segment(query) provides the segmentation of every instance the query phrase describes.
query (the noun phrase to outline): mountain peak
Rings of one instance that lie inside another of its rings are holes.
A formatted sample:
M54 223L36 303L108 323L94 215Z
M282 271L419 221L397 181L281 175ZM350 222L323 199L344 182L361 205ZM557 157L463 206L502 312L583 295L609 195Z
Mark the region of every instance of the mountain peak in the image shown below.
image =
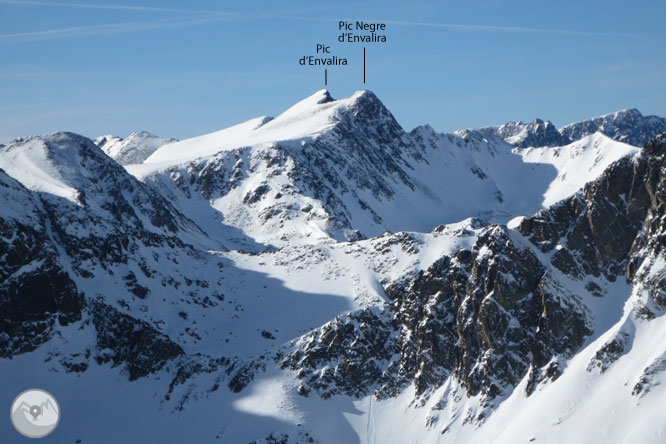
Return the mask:
M296 120L302 120L306 117L314 115L321 111L329 108L338 101L333 99L329 91L325 89L321 89L310 96L298 102L280 114L274 119L267 123L274 126L281 125L285 122Z
M512 121L498 127L491 127L483 128L484 131L489 132L502 138L510 144L520 148L548 146L550 147L567 145L570 141L568 138L562 136L551 121L536 118L530 123L525 123L521 121Z
M44 192L68 199L73 202L80 203L78 189L85 188L76 186L83 182L82 174L95 175L95 170L91 165L104 164L105 157L97 146L90 140L80 135L67 132L61 132L42 136L34 136L24 139L17 139L8 145L0 154L0 167L30 190Z
M322 89L318 91L311 97L317 97L318 99L317 104L327 103L336 100L332 98L332 97L327 89Z
M643 117L643 115L638 109L634 108L626 108L628 109L624 109L601 116L602 117L608 117L619 118L631 116L632 117Z
M250 120L219 131L179 142L167 144L156 151L146 159L145 164L177 165L200 158L214 155L222 151L268 143L299 140L318 137L338 124L346 116L352 116L358 120L371 124L379 119L394 118L373 93L367 90L358 91L348 98L334 100L328 90L322 89L295 104L274 118L263 117Z
M128 140L130 138L142 137L143 138L154 138L159 136L154 135L154 134L147 131L139 130L141 131L134 131L128 136Z

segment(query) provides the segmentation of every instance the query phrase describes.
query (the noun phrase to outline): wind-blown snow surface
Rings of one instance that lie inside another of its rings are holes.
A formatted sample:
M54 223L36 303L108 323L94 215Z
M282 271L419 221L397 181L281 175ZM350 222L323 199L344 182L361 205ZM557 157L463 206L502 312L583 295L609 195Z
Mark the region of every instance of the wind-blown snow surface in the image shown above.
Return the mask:
M357 93L348 99L334 103L327 90L320 90L311 96L294 105L274 119L267 117L259 117L217 132L170 144L147 158L146 164L178 164L195 158L213 155L220 151L235 148L317 136L334 124L334 116L340 107L345 107L352 103L362 92Z
M4 147L0 155L0 168L19 181L27 188L36 191L40 191L64 198L74 202L78 202L78 190L66 183L67 169L59 170L49 159L47 147L40 139L29 140L20 150L13 150Z
M660 297L665 260L659 245L660 210L659 153L642 154L640 149L595 132L569 145L537 148L513 146L487 131L467 130L443 135L424 125L407 134L371 91L361 91L346 99L334 101L323 89L274 118L261 117L208 135L163 145L134 146L147 159L122 168L85 137L65 133L16 141L0 149L0 310L1 396L8 404L22 389L38 386L56 395L64 416L51 442L143 442L318 443L589 442L664 442L666 430L661 407L666 397L666 329ZM646 228L638 233L612 223L624 217ZM121 163L120 140L108 140L107 153ZM7 420L0 441L9 442L16 436ZM460 305L442 315L442 300L448 297ZM458 353L450 362L440 362L446 345ZM493 358L493 350L507 350L509 365ZM460 338L447 345L436 341L449 335ZM356 364L379 372L358 374ZM537 365L536 354L553 360ZM468 360L473 371L462 373Z

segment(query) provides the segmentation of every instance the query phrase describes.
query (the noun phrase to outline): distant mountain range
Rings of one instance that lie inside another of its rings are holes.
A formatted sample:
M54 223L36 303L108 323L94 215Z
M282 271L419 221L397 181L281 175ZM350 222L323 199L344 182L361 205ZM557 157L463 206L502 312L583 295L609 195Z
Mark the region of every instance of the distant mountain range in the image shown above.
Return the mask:
M259 117L213 133L176 142L139 131L124 139L106 135L94 141L71 132L17 139L0 149L0 367L3 399L11 399L26 386L42 385L58 398L64 418L53 437L61 442L185 442L282 443L614 442L615 437L643 443L661 442L666 429L661 407L666 399L666 222L666 119L626 110L558 128L542 120L440 134L427 124L406 132L373 92L361 91L338 101L323 89L274 117ZM9 443L11 430L0 434Z
M666 118L657 116L644 116L636 109L627 109L598 117L567 125L558 130L551 122L537 119L528 124L518 121L511 122L497 127L486 127L482 130L500 137L512 145L523 148L529 147L556 146L562 146L599 132L614 140L636 146L642 146L649 140L666 131Z

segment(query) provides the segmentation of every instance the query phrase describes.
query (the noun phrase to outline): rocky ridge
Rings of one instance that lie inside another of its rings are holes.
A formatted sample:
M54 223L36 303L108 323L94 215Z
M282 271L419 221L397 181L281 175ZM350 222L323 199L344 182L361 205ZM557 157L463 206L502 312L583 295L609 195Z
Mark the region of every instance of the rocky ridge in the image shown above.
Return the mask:
M538 147L552 147L563 146L599 132L614 140L631 145L641 147L651 139L666 131L666 118L658 116L644 116L638 109L626 109L594 118L572 123L561 128L556 128L552 122L536 119L530 123L515 121L499 126L485 127L481 129L489 134L500 137L510 144L519 148Z
M500 137L512 145L521 148L546 146L551 147L563 146L573 142L570 138L563 134L556 128L552 122L536 119L532 122L527 124L520 121L516 121L507 123L498 127L485 127L483 130ZM576 141L583 137L579 137Z
M568 137L573 141L597 132L601 132L615 140L637 146L642 146L650 140L654 138L658 135L666 131L666 118L655 116L643 116L639 110L635 109L626 109L587 120L570 124L560 128L560 132L564 137Z

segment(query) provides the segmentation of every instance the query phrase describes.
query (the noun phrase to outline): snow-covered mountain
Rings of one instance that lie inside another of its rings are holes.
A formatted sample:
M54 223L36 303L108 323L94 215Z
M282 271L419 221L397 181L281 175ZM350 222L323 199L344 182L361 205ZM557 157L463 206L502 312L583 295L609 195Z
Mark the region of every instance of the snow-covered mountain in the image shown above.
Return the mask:
M542 147L546 146L551 147L561 146L569 144L572 141L566 136L562 135L552 122L536 119L528 124L518 121L510 122L498 127L485 127L483 130L500 137L512 145L523 148L532 147Z
M39 385L55 395L64 413L53 442L186 442L279 443L618 442L662 442L666 435L661 406L666 398L665 251L666 136L659 136L642 148L619 142L598 131L556 146L530 147L510 138L530 132L554 134L546 123L491 134L487 129L440 134L427 125L406 133L375 95L365 90L339 101L321 90L276 117L260 117L218 132L145 150L146 158L129 163L104 155L119 141L96 142L68 132L16 140L0 150L0 366L2 398L10 400L23 389ZM14 432L4 429L1 439L10 442Z
M481 128L486 132L500 137L510 144L520 148L535 147L553 147L562 146L582 139L595 133L599 132L616 141L639 147L643 146L647 141L666 131L666 118L657 116L644 116L636 109L626 109L590 119L570 124L558 129L551 122L537 119L528 124L518 121L510 122L500 126L492 126Z
M107 155L115 160L122 165L137 163L141 163L154 153L157 149L166 144L175 142L177 139L159 137L144 131L132 132L127 138L123 139L119 137L111 135L101 136L94 141Z
M279 247L291 243L317 243L360 239L379 235L386 231L427 231L442 223L453 223L469 217L505 222L518 215L531 214L544 207L544 194L551 188L567 189L567 194L556 194L562 199L596 176L559 174L568 162L540 161L534 154L526 161L524 151L482 131L464 131L452 134L439 134L427 125L406 133L374 94L364 90L344 100L335 100L323 89L275 118L260 117L221 131L163 146L141 164L126 166L129 171L142 180L156 184L202 227L215 227L221 221L238 229L246 236L262 244ZM587 171L594 166L597 174L607 165L636 149L602 137L594 139L597 154L575 164ZM573 147L563 151L572 163L589 151ZM522 177L528 188L515 177Z
M642 146L649 140L666 131L666 118L657 116L643 116L638 109L626 109L591 119L567 125L560 129L561 134L571 140L577 140L593 133L600 132L615 140L637 146Z

